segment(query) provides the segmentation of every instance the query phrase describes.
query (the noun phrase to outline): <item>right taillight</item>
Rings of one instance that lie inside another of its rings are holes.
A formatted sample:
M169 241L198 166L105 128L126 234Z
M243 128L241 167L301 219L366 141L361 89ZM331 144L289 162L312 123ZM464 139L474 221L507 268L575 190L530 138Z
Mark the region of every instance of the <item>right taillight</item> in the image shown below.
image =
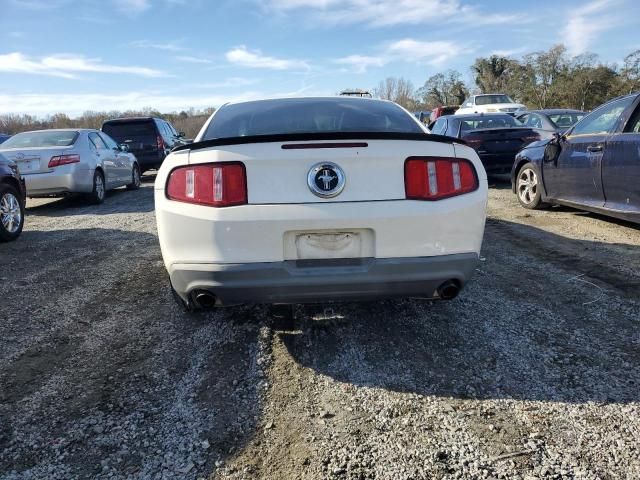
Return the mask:
M48 168L51 168L69 164L76 163L80 163L80 155L76 154L70 154L66 155L53 156L48 163Z
M223 207L247 204L246 172L244 164L237 162L220 163L204 164L179 167L172 171L167 182L166 193L168 198L172 200L215 207Z
M478 181L475 169L472 163L466 159L431 157L415 157L405 160L405 184L406 198L414 200L438 200L468 193L474 191L478 188Z

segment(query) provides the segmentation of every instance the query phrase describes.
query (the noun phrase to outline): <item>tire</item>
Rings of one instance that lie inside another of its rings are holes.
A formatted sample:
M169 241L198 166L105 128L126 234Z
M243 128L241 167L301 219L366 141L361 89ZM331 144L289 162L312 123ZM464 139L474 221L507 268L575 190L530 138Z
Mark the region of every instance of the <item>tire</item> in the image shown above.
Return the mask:
M129 190L136 190L140 188L141 182L141 175L140 170L137 164L134 164L134 166L132 170L132 182L125 187Z
M17 239L21 233L24 225L24 204L17 189L11 185L0 184L0 242L4 242L13 241Z
M103 173L99 170L95 170L93 178L93 190L88 196L90 202L94 204L103 204L106 194L106 187Z
M542 202L540 179L535 166L530 162L523 165L518 172L516 179L516 195L520 204L525 208L530 209L539 209L546 208L548 205Z

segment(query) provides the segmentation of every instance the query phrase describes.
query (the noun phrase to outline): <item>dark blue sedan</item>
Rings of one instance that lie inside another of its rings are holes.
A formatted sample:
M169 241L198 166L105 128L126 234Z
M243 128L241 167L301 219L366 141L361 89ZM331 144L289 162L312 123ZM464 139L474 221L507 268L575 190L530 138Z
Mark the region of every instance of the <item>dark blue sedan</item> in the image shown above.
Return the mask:
M514 163L511 176L513 190L522 206L531 210L555 204L564 205L640 223L640 92L617 98L601 106L586 116L563 135L557 135L552 139L533 143L519 152Z

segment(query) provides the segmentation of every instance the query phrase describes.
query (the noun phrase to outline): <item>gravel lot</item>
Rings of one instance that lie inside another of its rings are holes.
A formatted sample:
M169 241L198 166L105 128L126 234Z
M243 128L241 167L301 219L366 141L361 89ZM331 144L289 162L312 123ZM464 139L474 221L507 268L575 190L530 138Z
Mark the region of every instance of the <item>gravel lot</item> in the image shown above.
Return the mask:
M543 478L640 479L640 227L564 208L532 213L520 208L505 183L492 187L482 262L471 284L456 301L436 303L413 300L298 308L298 329L288 331L274 330L267 307L231 308L189 317L173 303L156 238L151 178L140 191L113 191L102 206L86 206L79 200L29 201L25 231L19 241L0 246L0 477L4 479L140 478L397 479L464 478L534 479Z

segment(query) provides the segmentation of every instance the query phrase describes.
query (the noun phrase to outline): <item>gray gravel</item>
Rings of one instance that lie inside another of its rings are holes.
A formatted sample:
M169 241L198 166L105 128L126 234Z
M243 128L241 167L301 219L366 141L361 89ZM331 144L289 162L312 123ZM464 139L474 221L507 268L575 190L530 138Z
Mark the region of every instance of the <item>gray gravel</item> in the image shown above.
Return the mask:
M455 301L436 303L411 300L298 308L295 330L275 330L266 306L231 308L189 317L173 303L157 243L150 179L139 192L113 192L102 206L86 206L79 200L30 201L25 232L19 241L0 248L0 479L143 478L394 479L463 478L541 479L545 478L640 479L640 228L567 209L536 212L522 210L504 184L490 190L490 210L481 265L468 289Z

